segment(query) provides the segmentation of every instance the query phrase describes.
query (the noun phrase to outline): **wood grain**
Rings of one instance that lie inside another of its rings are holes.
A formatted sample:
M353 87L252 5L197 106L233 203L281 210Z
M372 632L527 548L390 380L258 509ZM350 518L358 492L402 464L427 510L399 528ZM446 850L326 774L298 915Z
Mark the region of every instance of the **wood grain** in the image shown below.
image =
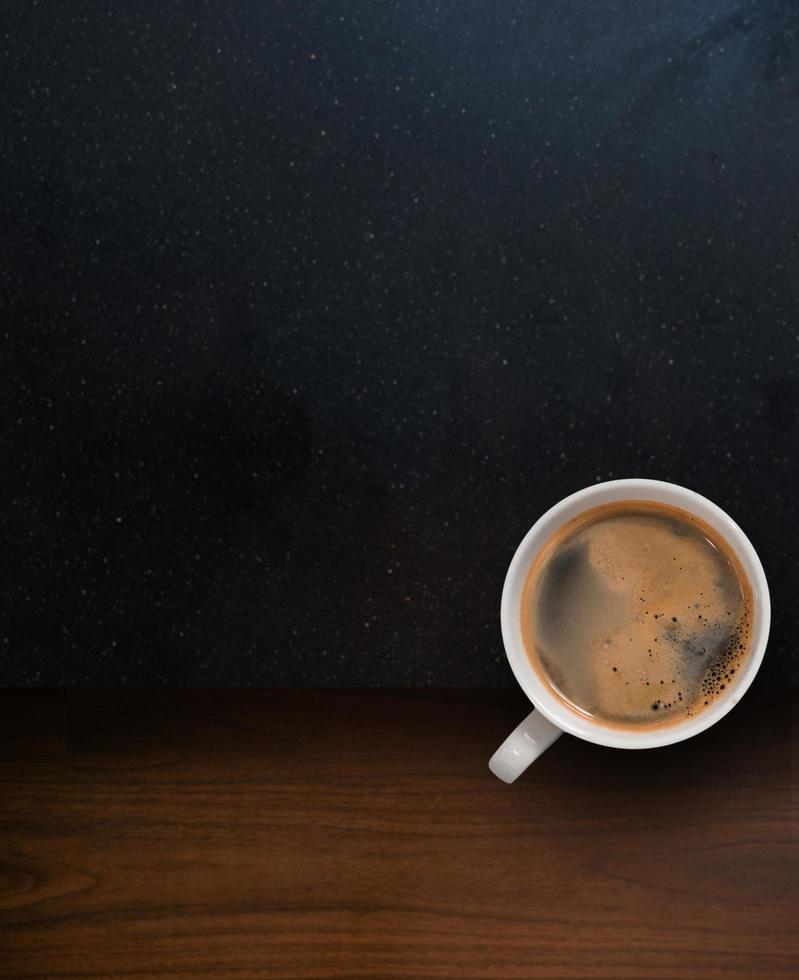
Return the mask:
M753 692L715 728L689 743L643 753L607 750L564 737L512 788L499 783L486 769L488 755L525 711L524 699L511 693L432 691L0 692L0 977L490 978L799 977L799 873L791 748L797 745L790 699Z

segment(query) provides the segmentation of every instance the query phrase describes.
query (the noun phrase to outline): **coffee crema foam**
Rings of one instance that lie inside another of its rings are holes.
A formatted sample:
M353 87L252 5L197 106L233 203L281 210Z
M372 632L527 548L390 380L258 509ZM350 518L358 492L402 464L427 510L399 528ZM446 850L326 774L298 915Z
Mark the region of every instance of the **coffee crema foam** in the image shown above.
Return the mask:
M524 644L532 665L559 697L580 714L612 727L652 728L683 721L704 711L734 683L749 652L752 610L751 586L731 549L716 531L686 511L656 503L628 501L593 508L567 523L549 539L529 571L523 593L521 616Z

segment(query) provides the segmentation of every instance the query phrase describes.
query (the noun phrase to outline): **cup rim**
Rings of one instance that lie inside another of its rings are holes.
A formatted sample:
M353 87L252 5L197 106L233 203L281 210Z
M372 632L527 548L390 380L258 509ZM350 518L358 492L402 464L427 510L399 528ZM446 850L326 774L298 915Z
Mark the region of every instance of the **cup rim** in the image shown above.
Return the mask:
M763 660L770 627L770 598L765 573L756 551L743 531L729 515L706 497L679 485L663 481L638 478L630 478L597 483L569 495L547 510L533 525L517 547L506 574L501 601L501 627L506 654L516 679L537 710L561 730L593 743L610 747L633 749L652 748L672 744L694 736L717 722L735 706L751 684ZM527 655L522 636L520 608L521 594L529 567L541 547L565 521L601 504L626 500L640 500L668 504L685 510L704 521L720 533L735 552L749 581L753 598L752 647L744 668L726 694L695 717L660 728L639 731L610 727L579 715L563 703L536 673Z

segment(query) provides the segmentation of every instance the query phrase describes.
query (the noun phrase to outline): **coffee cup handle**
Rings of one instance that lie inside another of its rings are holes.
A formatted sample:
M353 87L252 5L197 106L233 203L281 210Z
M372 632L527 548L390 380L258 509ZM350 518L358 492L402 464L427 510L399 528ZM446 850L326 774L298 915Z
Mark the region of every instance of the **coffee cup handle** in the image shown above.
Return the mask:
M563 732L538 711L534 710L512 732L490 759L489 768L497 777L507 783L513 783Z

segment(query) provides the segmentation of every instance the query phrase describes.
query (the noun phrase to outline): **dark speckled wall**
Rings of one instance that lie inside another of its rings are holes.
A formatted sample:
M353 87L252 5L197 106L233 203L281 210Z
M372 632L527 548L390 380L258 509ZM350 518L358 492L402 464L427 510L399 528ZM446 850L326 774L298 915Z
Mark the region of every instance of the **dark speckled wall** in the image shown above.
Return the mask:
M511 684L497 624L504 570L519 539L540 512L566 493L601 479L637 475L678 481L711 497L742 524L760 552L772 585L775 625L760 684L778 686L795 681L799 269L799 7L791 0L639 2L235 2L51 2L7 4L0 29L2 232L0 239L0 517L3 541L0 681L18 684Z

